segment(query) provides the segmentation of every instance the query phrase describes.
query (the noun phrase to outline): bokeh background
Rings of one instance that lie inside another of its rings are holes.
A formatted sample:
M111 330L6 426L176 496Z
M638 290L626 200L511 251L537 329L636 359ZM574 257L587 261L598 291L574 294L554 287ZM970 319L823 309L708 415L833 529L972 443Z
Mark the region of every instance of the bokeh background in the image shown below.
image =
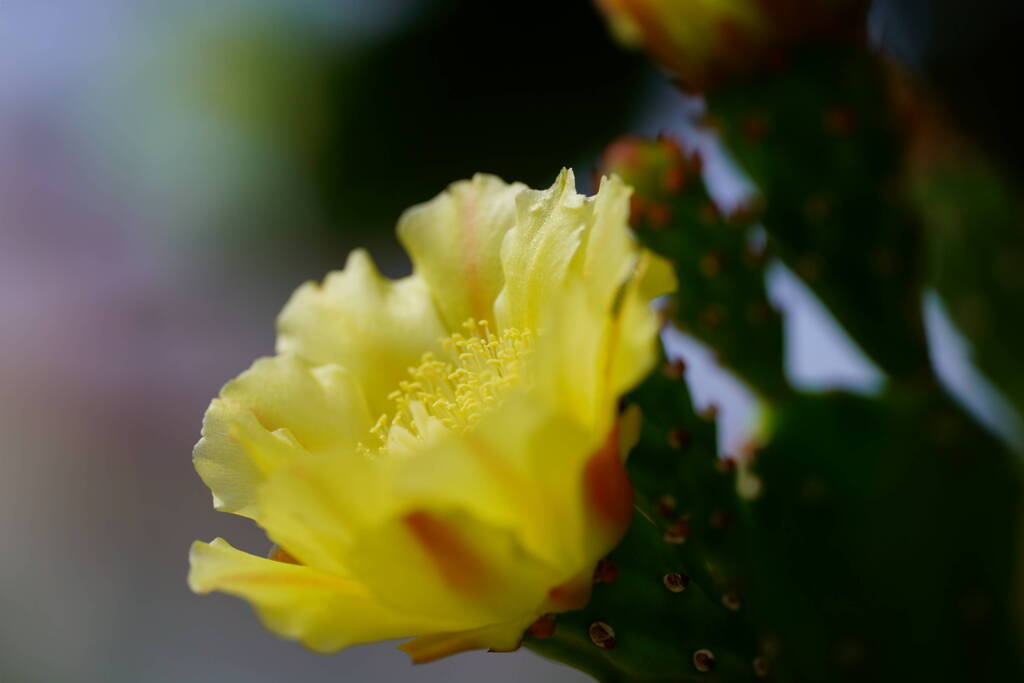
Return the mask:
M321 658L265 632L243 602L224 596L194 597L184 584L190 542L222 535L256 553L268 543L247 520L216 513L189 460L203 411L221 384L273 349L273 318L297 284L340 266L353 245L368 246L389 275L408 271L391 229L401 210L480 170L545 187L563 165L574 165L585 190L601 148L621 133L686 132L701 103L684 99L643 59L613 45L595 9L585 0L486 3L469 0L49 0L0 0L0 678L3 683L367 681L584 681L583 675L529 654L471 654L415 669L387 643ZM995 0L957 9L958 4L905 0L877 4L871 24L877 42L938 86L959 118L1019 172L1021 141L1003 78L1013 66L1021 15ZM773 299L787 311L787 368L792 381L811 388L843 386L870 392L882 379L793 275L778 265L769 277ZM926 309L936 362L952 389L1009 440L1021 436L994 394L975 378L960 340L934 299ZM668 343L693 364L698 401L720 403L727 450L740 441L753 405L743 389L716 369L700 345L672 332ZM724 158L709 164L723 199L743 189ZM714 158L714 139L698 140Z

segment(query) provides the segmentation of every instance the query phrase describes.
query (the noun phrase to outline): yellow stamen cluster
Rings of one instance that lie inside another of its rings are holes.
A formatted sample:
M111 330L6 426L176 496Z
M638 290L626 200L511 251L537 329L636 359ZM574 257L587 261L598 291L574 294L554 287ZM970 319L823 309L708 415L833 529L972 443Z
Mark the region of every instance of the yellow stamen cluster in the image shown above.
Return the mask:
M475 425L488 410L496 405L521 378L523 364L533 349L535 332L529 330L507 329L498 335L491 331L488 322L471 319L462 324L466 334L455 333L441 341L448 359L438 359L431 351L424 354L419 365L409 369L410 379L401 382L398 389L388 396L395 406L394 413L381 415L371 432L382 442L378 454L384 452L397 439L404 441L411 437L423 440L439 428L463 431Z

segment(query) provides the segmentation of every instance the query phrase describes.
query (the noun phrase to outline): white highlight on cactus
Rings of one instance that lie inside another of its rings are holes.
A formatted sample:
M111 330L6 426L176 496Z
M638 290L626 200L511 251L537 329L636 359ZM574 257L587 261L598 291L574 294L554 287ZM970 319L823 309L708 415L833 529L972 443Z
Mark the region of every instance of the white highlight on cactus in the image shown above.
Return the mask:
M1024 453L1024 423L1021 416L1017 415L1009 402L1000 392L973 364L971 345L955 326L940 296L932 289L925 291L923 302L923 313L931 360L936 373L946 388L977 420L1019 452Z
M749 440L761 411L755 394L734 375L716 361L714 352L700 342L671 325L666 325L662 333L662 341L669 360L683 359L687 367L683 376L691 392L696 412L702 413L712 407L717 408L718 446L720 456L737 456Z
M807 391L824 391L838 389L867 394L876 394L884 388L885 375L849 336L819 299L801 279L776 259L766 270L766 285L769 299L783 314L784 333L785 367L787 379L794 387Z

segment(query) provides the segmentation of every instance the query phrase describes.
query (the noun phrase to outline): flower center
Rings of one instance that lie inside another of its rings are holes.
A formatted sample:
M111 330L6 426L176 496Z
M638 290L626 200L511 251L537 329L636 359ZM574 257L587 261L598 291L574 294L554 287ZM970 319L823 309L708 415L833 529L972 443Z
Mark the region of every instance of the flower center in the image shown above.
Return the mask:
M392 453L414 447L416 442L448 430L463 431L472 427L520 381L523 364L533 350L535 333L530 330L507 329L497 335L491 331L487 322L470 319L463 323L464 333L455 333L441 341L450 359L437 359L431 351L424 354L419 365L409 369L409 379L400 382L398 389L388 396L395 406L393 413L381 415L371 432L381 441L377 454Z

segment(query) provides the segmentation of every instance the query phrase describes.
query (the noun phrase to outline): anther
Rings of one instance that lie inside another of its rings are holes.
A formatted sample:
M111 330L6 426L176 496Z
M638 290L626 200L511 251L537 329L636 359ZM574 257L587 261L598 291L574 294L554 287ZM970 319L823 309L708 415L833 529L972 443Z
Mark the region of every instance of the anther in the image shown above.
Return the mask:
M498 403L519 378L522 364L532 351L532 335L508 328L497 335L490 331L487 321L468 320L463 324L464 334L456 333L441 341L449 360L442 360L427 352L422 357L419 365L409 369L409 377L399 382L397 390L387 397L394 403L394 413L380 418L370 431L380 443L374 450L361 445L360 451L372 456L386 451L394 429L402 429L412 438L424 438L440 427L457 431L470 428L480 420L485 412Z

